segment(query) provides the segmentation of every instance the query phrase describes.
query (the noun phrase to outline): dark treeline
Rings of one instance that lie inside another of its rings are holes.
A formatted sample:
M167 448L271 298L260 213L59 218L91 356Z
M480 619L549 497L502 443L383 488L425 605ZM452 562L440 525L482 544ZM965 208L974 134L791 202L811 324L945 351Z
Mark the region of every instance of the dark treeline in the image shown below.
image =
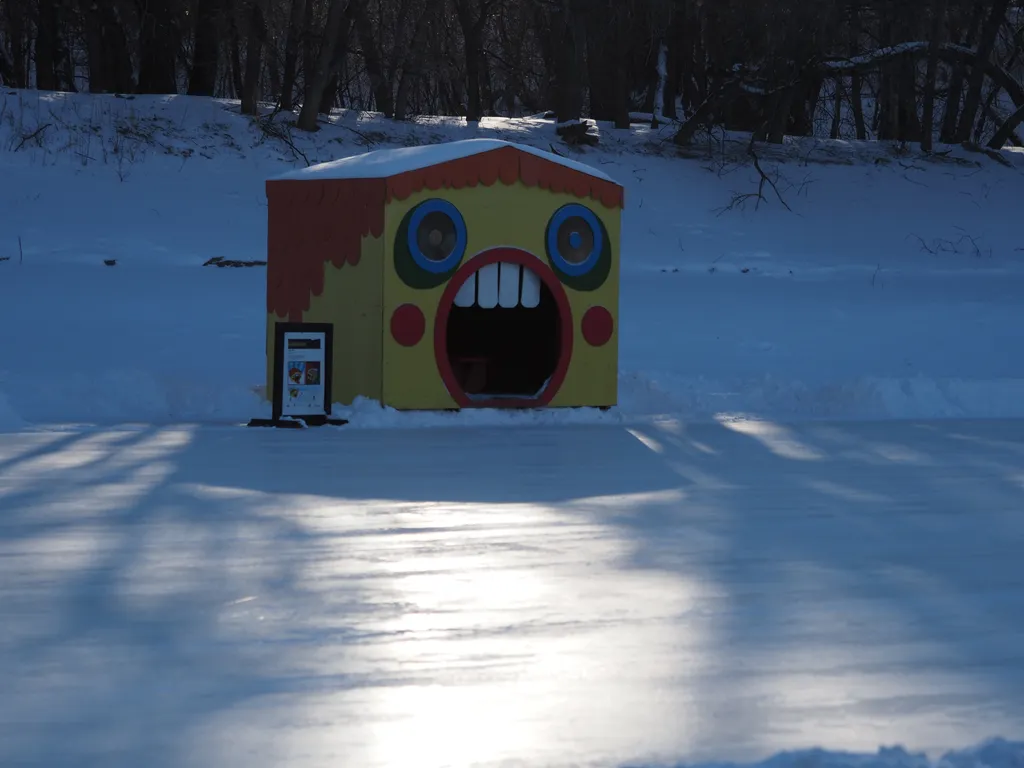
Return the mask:
M472 121L487 115L520 115L551 111L564 123L588 117L627 127L636 111L679 122L675 140L685 144L707 125L752 132L759 139L778 142L786 134L933 142L1020 143L1017 129L1024 121L1024 0L483 0L0 0L0 82L9 87L102 93L184 93L240 99L246 114L270 106L299 111L298 126L310 130L333 106L375 110L397 119L426 114L461 115Z

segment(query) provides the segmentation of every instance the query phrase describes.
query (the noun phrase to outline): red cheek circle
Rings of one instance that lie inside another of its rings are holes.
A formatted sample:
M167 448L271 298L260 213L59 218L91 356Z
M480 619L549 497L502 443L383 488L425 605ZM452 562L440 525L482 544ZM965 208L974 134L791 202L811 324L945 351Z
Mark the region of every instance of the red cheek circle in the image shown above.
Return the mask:
M586 311L581 322L581 329L585 341L592 346L599 347L607 343L611 338L614 328L614 321L610 312L602 306L593 306Z
M392 315L390 323L391 334L397 343L405 347L412 347L419 343L425 334L426 322L423 312L415 304L405 304L396 308Z

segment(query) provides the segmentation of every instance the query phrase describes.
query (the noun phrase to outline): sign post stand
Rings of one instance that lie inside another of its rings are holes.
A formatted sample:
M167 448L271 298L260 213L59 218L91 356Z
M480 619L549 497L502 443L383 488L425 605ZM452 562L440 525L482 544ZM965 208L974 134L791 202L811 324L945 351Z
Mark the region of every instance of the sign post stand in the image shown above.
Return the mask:
M252 419L248 426L265 426L299 428L329 424L342 426L347 420L330 418L332 401L331 392L333 325L329 323L287 323L277 322L275 328L273 367L272 419Z

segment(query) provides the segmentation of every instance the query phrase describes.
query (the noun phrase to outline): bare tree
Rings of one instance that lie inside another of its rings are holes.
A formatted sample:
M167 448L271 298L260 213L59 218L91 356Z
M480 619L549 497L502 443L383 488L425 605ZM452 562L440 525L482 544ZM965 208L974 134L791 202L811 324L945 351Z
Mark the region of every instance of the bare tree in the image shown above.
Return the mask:
M468 102L466 112L467 122L479 121L482 116L481 79L485 66L484 31L490 15L496 6L496 0L453 0L457 17L463 34L463 46L465 62L466 84Z
M138 48L139 52L139 74L137 90L141 93L172 93L177 91L177 63L181 40L180 23L177 12L179 7L177 0L136 0L140 23Z
M303 22L306 12L307 0L292 0L291 4L287 34L281 86L280 105L283 110L291 111L294 107L294 97L298 66L300 45L303 41ZM308 0L310 6L314 0Z
M929 53L925 81L925 88L922 112L921 149L929 153L933 146L934 124L934 107L939 58L939 49L942 42L942 37L948 0L934 0Z
M322 100L329 84L337 74L342 57L346 54L348 31L350 24L350 0L330 0L328 15L325 29L312 73L307 73L307 83L302 107L298 121L298 127L303 130L314 131L319 127L317 123Z
M188 95L213 96L216 91L221 49L220 38L223 27L223 9L222 0L198 0L193 32L193 56L189 79Z
M978 66L971 69L967 92L956 134L956 140L962 142L970 139L971 129L976 119L981 100L985 72ZM976 57L981 61L987 61L992 54L999 28L1005 20L1010 0L992 0L990 11L981 32L976 53Z
M89 89L91 93L118 92L130 92L134 90L133 67L128 42L127 33L120 20L115 0L109 3L98 3L93 0L77 0L83 23L88 65Z
M259 89L259 81L263 64L263 46L266 39L267 30L266 25L266 5L268 0L248 0L248 22L246 55L244 75L241 92L241 112L245 114L254 115L258 114Z

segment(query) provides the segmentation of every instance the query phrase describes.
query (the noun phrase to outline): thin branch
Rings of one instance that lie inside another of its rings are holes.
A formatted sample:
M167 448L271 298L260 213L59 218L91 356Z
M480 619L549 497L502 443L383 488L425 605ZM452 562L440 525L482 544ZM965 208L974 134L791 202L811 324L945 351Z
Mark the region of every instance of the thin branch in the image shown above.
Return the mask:
M752 159L754 167L758 172L760 176L760 181L758 191L758 197L763 201L763 190L766 182L770 185L779 201L788 211L792 212L792 210L786 202L780 192L775 182L768 176L760 165L759 158L754 148L755 142L752 134L751 140L748 146L748 154Z
M14 150L16 152L21 150L27 142L35 139L41 135L47 128L51 127L51 123L46 123L39 127L33 132L30 134L24 135Z

